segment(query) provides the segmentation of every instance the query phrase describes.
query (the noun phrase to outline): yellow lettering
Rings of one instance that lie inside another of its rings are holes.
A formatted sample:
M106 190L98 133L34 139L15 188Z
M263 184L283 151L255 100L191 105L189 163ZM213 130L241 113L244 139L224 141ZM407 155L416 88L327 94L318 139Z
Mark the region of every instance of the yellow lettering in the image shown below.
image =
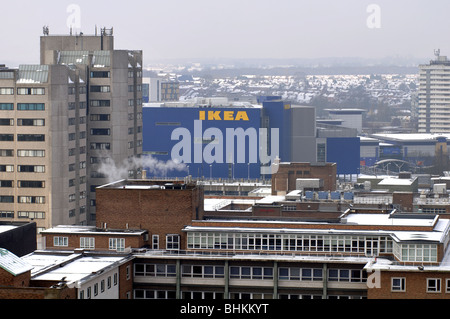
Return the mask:
M234 119L234 111L224 111L224 120L229 120L233 121Z
M199 111L199 120L205 120L206 119L205 115L205 111Z
M238 111L236 116L235 121L243 120L245 121L249 121L249 119L247 113L244 111Z
M221 120L220 115L220 111L208 111L208 120Z

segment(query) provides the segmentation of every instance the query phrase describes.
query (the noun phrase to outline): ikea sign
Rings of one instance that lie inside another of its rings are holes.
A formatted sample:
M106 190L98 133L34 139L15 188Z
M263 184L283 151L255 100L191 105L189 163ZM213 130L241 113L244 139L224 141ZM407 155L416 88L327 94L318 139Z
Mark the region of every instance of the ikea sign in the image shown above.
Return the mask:
M246 111L236 111L238 112L232 111L199 111L199 120L207 120L211 121L215 120L219 121L223 120L228 121L249 121L249 119L248 115Z

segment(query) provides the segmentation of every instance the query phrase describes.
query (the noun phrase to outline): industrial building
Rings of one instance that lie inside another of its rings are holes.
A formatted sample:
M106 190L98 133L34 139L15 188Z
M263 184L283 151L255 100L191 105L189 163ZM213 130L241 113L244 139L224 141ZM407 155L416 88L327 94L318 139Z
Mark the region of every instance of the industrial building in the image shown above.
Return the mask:
M277 157L283 162L328 163L337 163L337 174L355 174L359 173L360 157L360 143L356 129L347 129L343 127L316 126L315 107L295 105L276 97L259 97L257 105L246 102L231 102L224 98L198 98L191 101L158 103L146 103L143 108L144 120L143 133L144 131L143 153L163 162L176 161L184 163L184 170L164 170L156 171L153 167L148 167L149 176L162 177L183 177L190 174L193 178L220 179L268 179L272 174L271 166ZM347 149L344 154L342 148Z

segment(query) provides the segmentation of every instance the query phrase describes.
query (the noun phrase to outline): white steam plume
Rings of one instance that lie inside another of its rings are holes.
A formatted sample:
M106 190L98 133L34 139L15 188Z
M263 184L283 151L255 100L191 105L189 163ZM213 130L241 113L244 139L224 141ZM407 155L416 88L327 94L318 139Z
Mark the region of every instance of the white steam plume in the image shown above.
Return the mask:
M188 171L187 166L183 163L170 160L164 162L147 155L140 158L128 158L118 165L110 158L107 160L102 162L97 172L104 174L108 180L108 182L112 182L128 178L128 171L136 169L147 171L147 176L165 177L168 171Z

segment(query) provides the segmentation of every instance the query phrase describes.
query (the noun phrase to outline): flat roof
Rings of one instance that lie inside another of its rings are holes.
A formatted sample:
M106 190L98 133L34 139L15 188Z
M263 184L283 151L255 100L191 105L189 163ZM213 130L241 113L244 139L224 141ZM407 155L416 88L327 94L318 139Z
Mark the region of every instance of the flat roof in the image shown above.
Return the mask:
M390 214L370 214L350 213L345 218L341 224L337 224L322 222L316 222L313 224L309 222L297 221L267 220L245 220L237 219L200 221L207 224L209 223L220 222L222 226L187 226L182 230L188 232L192 231L219 232L250 232L275 233L279 234L288 233L315 233L321 235L343 234L350 235L358 235L367 234L392 236L396 241L420 241L443 242L450 226L450 220L446 219L439 219L439 216L419 215L413 217L401 215L394 217ZM385 229L381 230L375 228L371 229L335 229L332 225L367 226L392 226L396 228L403 226L406 227L429 227L433 229L429 231L412 229L408 230ZM302 225L311 225L311 228L286 228L270 227L270 224L287 224L293 225L297 224ZM314 225L328 225L328 228L315 228ZM256 227L246 227L245 224L260 225ZM226 226L227 222L230 226ZM232 224L240 224L238 226Z
M64 277L65 282L69 285L87 278L93 274L112 266L117 263L125 259L125 257L119 256L84 256L52 270L37 275L33 277L33 280L56 281L61 281Z
M2 268L13 275L16 276L28 271L29 271L33 268L32 265L27 262L27 261L20 258L13 253L4 248L0 248L0 268Z
M46 234L57 233L70 233L77 234L75 233L83 234L87 233L92 234L105 234L112 235L110 234L126 235L130 235L143 234L147 232L147 230L137 229L117 229L99 228L95 226L68 225L60 225L44 230L40 233Z

